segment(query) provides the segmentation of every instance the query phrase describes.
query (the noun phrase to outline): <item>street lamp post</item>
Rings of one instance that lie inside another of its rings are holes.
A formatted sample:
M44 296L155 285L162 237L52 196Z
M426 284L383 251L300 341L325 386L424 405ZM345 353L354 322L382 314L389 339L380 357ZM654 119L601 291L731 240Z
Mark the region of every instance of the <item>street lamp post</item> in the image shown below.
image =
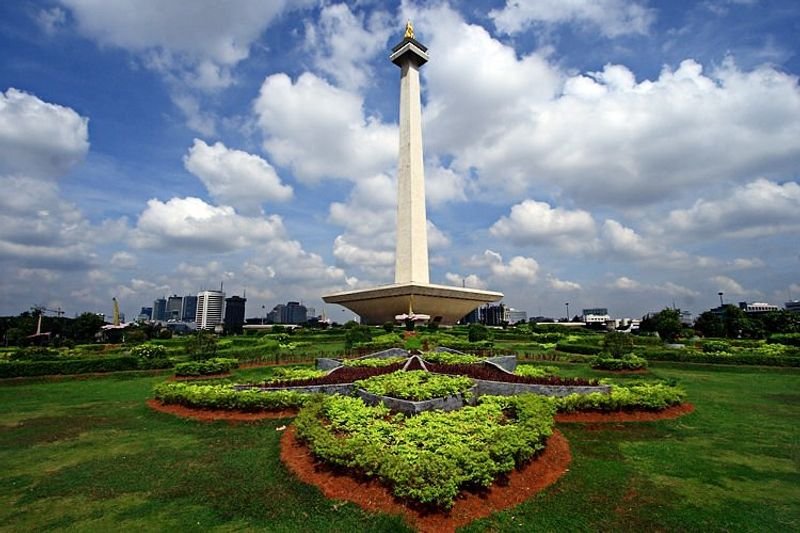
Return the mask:
M566 308L566 312L567 322L571 321L570 320L569 311L569 304L567 301L565 304Z
M262 327L265 323L266 315L265 305L262 305Z

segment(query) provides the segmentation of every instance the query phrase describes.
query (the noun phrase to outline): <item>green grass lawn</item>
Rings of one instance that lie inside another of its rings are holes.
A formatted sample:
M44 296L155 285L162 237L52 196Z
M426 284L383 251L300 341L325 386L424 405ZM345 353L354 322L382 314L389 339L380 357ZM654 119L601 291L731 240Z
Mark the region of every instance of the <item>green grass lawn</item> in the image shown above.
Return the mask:
M0 531L48 530L93 531L134 528L143 531L401 531L408 529L398 517L365 513L353 505L326 500L317 489L295 481L279 462L278 444L284 420L232 426L225 423L203 424L150 411L144 404L153 385L165 377L131 376L1 383L0 392ZM518 507L469 525L468 531L648 531L655 530L800 531L800 370L667 364L654 364L649 374L625 379L673 378L686 388L696 413L674 421L603 426L560 425L570 444L574 459L567 474L553 486ZM565 376L609 376L583 365L558 364ZM248 380L268 375L269 369L245 370Z

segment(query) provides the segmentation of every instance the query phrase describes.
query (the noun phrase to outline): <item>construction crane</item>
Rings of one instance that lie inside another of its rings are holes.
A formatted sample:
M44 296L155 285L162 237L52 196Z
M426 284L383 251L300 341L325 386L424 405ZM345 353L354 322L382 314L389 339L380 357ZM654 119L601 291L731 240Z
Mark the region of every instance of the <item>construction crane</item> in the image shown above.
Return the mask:
M65 313L60 306L56 310L49 309L42 305L32 306L32 311L37 314L38 314L37 327L36 331L34 335L37 336L41 335L42 317L45 313L54 313L60 319ZM49 336L49 332L45 334Z

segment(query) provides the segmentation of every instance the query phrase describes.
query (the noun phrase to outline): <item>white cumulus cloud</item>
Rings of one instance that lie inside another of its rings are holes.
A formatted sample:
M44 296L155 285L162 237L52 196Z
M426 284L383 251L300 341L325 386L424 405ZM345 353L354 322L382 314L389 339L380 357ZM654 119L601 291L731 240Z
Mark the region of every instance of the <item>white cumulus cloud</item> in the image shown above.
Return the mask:
M611 38L627 34L646 34L655 18L655 10L647 7L645 3L626 0L507 0L506 5L501 9L492 10L489 14L498 30L507 33L516 33L538 24L573 24L593 30L597 29L605 36Z
M80 115L70 108L42 101L35 96L10 87L5 93L0 93L0 175L21 175L37 178L52 178L64 174L84 158L89 148L88 133L88 119Z
M285 74L275 74L266 78L254 103L259 125L264 135L264 148L278 165L290 167L297 178L311 183L324 178L338 178L355 180L377 174L394 167L397 156L397 127L383 124L378 117L365 115L363 96L338 88L311 73L303 73L294 82Z
M228 148L220 141L211 146L196 138L193 145L184 159L184 164L187 170L199 178L204 184L213 198L223 204L232 206L246 213L258 213L263 202L289 200L293 194L293 188L282 183L274 168L261 157L243 151Z
M139 216L132 238L132 244L137 248L206 250L210 252L225 252L240 249L280 237L285 233L281 218L276 215L265 217L248 217L240 215L230 206L216 206L209 204L198 198L188 197L186 198L173 198L165 202L155 199L148 200L146 209Z

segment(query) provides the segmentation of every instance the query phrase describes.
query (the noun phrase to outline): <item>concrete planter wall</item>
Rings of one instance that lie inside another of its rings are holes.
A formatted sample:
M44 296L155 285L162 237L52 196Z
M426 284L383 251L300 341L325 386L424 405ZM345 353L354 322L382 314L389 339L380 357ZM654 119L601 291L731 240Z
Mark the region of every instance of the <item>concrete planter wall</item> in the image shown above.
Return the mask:
M396 357L408 357L408 351L401 348L391 348L355 358L355 360L379 358L382 359ZM341 360L330 358L316 358L315 365L317 370L329 371L344 366Z
M533 393L548 396L562 397L572 394L588 394L597 392L607 394L610 392L610 385L582 386L554 385L549 385L518 383L512 383L484 380L476 379L476 395L496 395L507 396L528 393Z
M468 391L473 394L471 398L468 402L462 394L451 395L449 396L420 401L413 401L372 394L363 389L356 389L356 393L367 405L375 405L382 403L391 410L413 415L418 414L424 411L433 410L451 411L459 409L468 404L474 404L476 387L474 386Z
M510 373L514 372L517 366L517 357L514 355L510 355L508 356L501 356L491 357L484 360L484 362L499 369Z

